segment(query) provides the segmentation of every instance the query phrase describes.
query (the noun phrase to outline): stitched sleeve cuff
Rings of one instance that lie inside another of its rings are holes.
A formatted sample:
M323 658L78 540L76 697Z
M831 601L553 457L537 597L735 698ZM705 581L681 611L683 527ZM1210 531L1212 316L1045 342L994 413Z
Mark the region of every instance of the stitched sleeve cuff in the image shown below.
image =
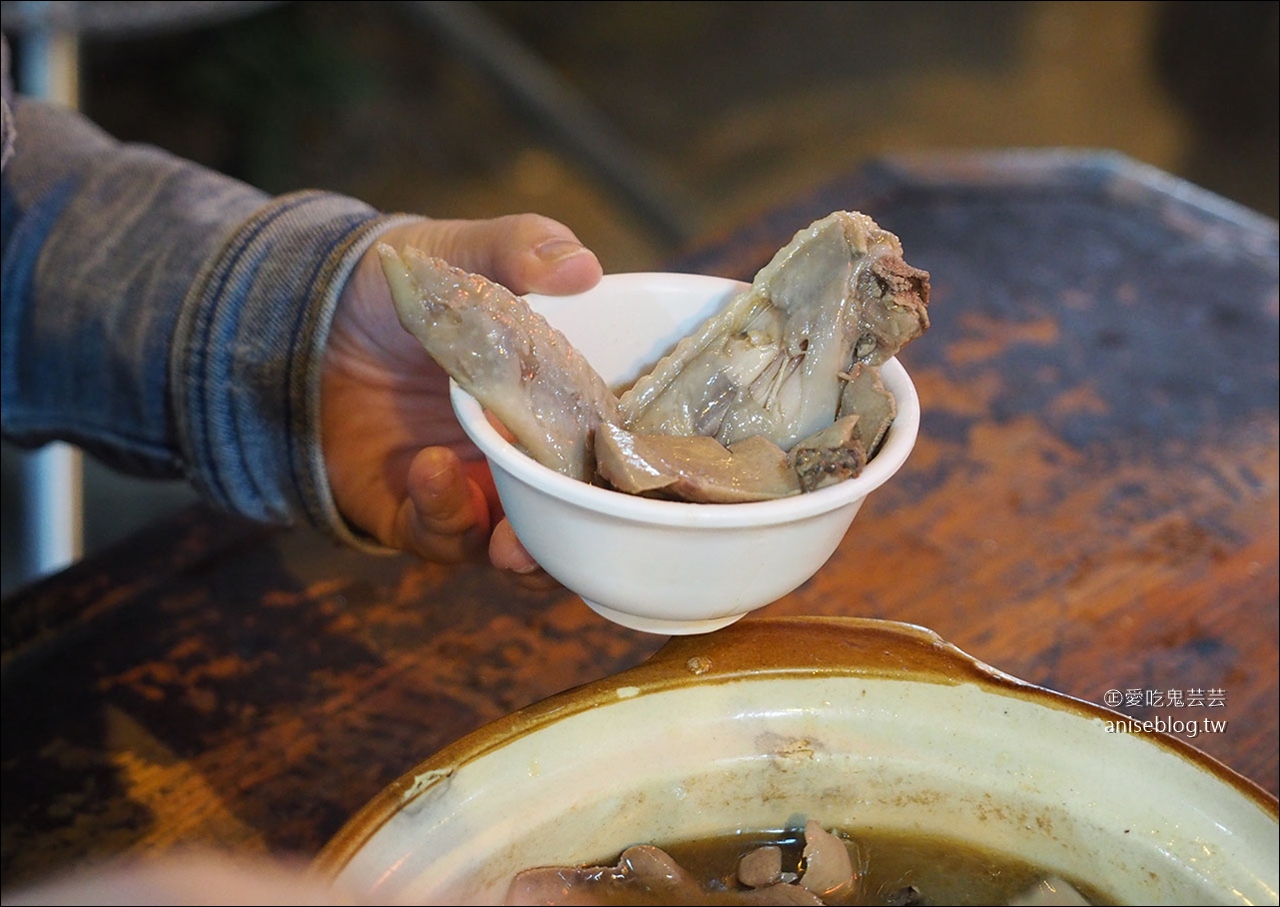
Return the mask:
M338 513L328 485L320 441L319 394L324 346L339 293L362 254L387 228L408 218L386 218L359 201L328 193L304 192L276 198L242 226L194 284L179 319L169 364L178 435L192 480L208 498L226 509L266 522L288 525L304 519L346 544L372 551L386 550L353 532Z

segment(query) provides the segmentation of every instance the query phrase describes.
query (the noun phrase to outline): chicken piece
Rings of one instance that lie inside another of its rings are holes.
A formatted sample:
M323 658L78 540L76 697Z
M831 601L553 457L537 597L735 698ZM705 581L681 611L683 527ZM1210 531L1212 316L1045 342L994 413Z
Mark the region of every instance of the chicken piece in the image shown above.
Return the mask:
M645 434L710 435L726 446L753 435L763 435L785 450L831 425L840 412L846 381L858 364L875 368L928 328L928 274L905 263L899 239L858 212L835 212L801 232L760 271L751 287L685 339L650 374L638 380L619 400L624 427Z
M805 827L805 846L803 852L805 869L800 879L800 885L824 900L845 897L856 890L865 875L866 865L860 851L851 841L848 846L845 840L825 829L816 820L808 820ZM857 860L850 854L850 845L854 848Z
M595 434L595 453L599 475L615 489L629 493L699 503L734 503L790 496L801 491L798 473L791 465L786 453L763 437L757 436L743 440L727 448L714 438L704 436L636 435L610 424L602 424Z
M837 414L838 419L856 415L857 419L853 436L865 452L868 460L875 456L897 413L896 400L882 383L878 367L862 363L856 363L849 373L841 376L845 381Z
M590 482L595 472L591 436L601 421L617 421L617 398L581 354L522 299L496 283L458 269L409 247L401 253L382 243L377 248L401 324L420 341L437 364L509 429L520 446L538 462L572 477Z
M809 492L855 477L860 474L868 459L866 448L856 433L861 418L855 414L839 419L829 427L798 443L789 453L789 460L803 490Z
M650 845L637 845L624 850L616 866L544 867L522 871L511 881L504 901L505 905L577 905L621 903L644 904L722 905L795 905L799 907L822 907L822 901L799 885L781 883L742 891L713 891L705 888L662 850Z
M782 850L776 845L767 845L752 849L739 860L736 875L739 884L749 888L758 888L776 884L782 880Z

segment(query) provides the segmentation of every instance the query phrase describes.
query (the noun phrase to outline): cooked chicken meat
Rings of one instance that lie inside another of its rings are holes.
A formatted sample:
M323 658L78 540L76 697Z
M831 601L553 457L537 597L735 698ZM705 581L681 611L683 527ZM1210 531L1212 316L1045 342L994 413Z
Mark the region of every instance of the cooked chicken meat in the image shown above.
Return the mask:
M575 478L590 481L595 473L590 439L598 423L618 421L616 397L582 355L523 300L504 287L410 248L399 253L383 243L378 249L401 324L420 341L435 361L511 431L523 449L540 463Z
M570 343L519 297L482 277L459 271L416 250L378 247L401 322L454 379L502 422L528 454L545 465L578 479L606 483L627 492L713 503L759 500L814 490L858 474L877 449L896 413L893 398L880 382L877 367L928 327L928 274L905 263L899 239L860 213L836 212L804 229L759 272L752 286L686 338L619 399Z
M751 287L685 339L652 372L635 383L619 402L626 426L634 432L714 436L727 446L748 436L763 435L785 449L833 424L838 415L849 374L857 365L878 366L928 328L928 274L904 263L900 241L863 214L837 211L801 232L758 273Z

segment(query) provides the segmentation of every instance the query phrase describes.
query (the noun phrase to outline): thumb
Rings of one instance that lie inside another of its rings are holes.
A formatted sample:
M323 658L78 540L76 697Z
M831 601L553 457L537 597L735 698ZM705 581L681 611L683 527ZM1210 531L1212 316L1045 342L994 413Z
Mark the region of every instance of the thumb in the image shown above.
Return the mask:
M555 220L537 214L518 214L487 220L422 220L394 227L381 238L395 247L412 246L470 272L482 274L519 294L529 293L564 294L582 292L594 286L602 277L602 268L595 254L583 245L569 228Z

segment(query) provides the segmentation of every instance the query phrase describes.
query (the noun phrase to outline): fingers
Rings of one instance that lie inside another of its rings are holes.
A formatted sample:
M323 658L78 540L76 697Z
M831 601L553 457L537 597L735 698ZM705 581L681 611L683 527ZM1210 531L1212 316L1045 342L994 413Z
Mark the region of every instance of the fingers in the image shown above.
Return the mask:
M517 537L509 522L504 519L495 528L489 543L489 558L495 567L521 574L532 573L538 568L537 564L524 548Z
M381 237L394 247L413 246L432 256L443 258L456 267L487 276L517 293L567 294L585 291L595 285L602 275L602 268L594 253L583 245L569 228L553 219L534 214L521 214L480 221L422 220L394 228Z
M108 903L152 905L205 903L282 905L291 904L335 905L361 903L340 888L321 883L304 864L291 860L281 860L236 856L201 849L150 861L108 863L58 875L17 892L6 891L6 902L39 905Z
M531 592L543 592L560 587L559 582L542 570L524 548L509 523L504 519L497 524L490 539L489 552L490 561L496 567L514 574L515 579L519 586Z
M457 455L445 448L431 447L421 451L411 462L407 485L408 497L401 505L397 520L395 546L437 563L456 563L475 557L484 551L490 528L489 508L483 490L470 479Z
M408 500L402 504L395 546L437 563L456 563L481 556L487 545L490 562L497 568L517 575L520 585L535 592L553 588L559 584L542 570L520 543L509 523L490 510L489 497L493 497L491 480L468 474L467 466L452 452L443 448L428 448L419 453L410 467ZM496 525L491 536L488 529L495 521ZM490 496L483 491L487 485L491 489Z
M492 231L497 234L493 267L501 276L496 278L517 293L565 294L585 291L595 285L602 275L602 268L594 253L581 244L569 229L555 221L535 215L525 215L489 223L479 228L480 232Z

